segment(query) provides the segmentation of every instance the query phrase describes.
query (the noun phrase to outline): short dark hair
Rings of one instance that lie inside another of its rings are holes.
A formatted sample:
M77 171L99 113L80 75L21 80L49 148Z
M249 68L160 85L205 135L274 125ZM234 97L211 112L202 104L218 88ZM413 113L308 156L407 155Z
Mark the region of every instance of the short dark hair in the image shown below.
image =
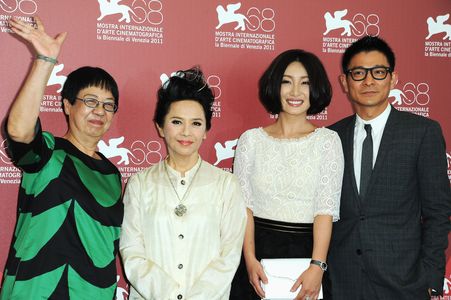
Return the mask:
M382 53L386 57L392 72L395 68L395 55L390 47L383 39L376 36L365 36L351 44L345 51L342 57L342 70L345 74L348 70L349 64L353 57L358 54L362 52L378 51Z
M77 69L72 72L68 75L61 92L61 97L68 100L72 105L76 100L78 94L82 89L90 87L98 87L107 91L111 92L114 98L115 103L119 108L119 95L117 83L114 79L108 72L101 68L97 67L84 66Z
M171 104L178 101L191 100L198 102L202 106L206 120L206 128L208 131L211 127L212 111L212 107L214 100L214 94L204 78L202 70L198 67L194 67L187 70L181 70L176 72L158 89L157 96L157 102L154 117L154 122L158 124L158 126L162 128L164 124L165 118L169 111Z
M301 63L307 71L310 84L310 107L307 111L308 115L316 114L324 110L330 103L332 96L332 88L325 69L323 65L316 55L306 51L298 49L291 49L279 54L271 63L262 75L259 81L259 97L262 104L269 113L276 114L280 113L282 109L280 95L281 85L284 73L286 69L291 63L296 61Z

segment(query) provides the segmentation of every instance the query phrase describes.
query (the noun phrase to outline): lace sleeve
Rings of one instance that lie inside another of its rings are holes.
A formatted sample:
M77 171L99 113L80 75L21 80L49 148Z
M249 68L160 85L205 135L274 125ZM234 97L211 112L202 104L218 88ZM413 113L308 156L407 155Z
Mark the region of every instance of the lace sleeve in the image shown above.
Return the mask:
M252 135L250 131L245 131L241 136L238 142L235 153L234 164L233 169L233 173L237 175L242 189L245 202L246 206L250 209L253 210L252 195L252 187L250 182L250 178L252 171L254 159L254 152L252 139Z
M344 167L344 159L342 147L340 139L335 132L330 132L325 136L323 141L319 150L322 158L324 158L319 167L320 171L319 185L315 197L316 201L315 203L314 216L319 215L329 215L333 216L333 221L339 220L339 214L340 200Z

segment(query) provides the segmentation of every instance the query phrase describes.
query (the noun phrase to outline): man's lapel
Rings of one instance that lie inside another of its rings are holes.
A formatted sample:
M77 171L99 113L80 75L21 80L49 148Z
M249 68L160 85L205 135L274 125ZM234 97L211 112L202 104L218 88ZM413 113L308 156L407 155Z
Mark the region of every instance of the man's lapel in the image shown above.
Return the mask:
M348 192L354 197L352 197L356 202L356 206L360 208L360 198L359 198L354 170L354 153L353 155L354 149L354 133L355 127L356 117L355 115L348 124L345 133L345 140L343 141L344 147L344 155L347 159L346 164L350 167L346 168L347 172L343 175L351 179L351 184L352 190Z
M383 169L383 163L385 160L387 155L393 147L393 141L396 129L396 124L398 116L397 115L398 112L393 106L391 110L384 129L376 160L371 178L368 189L369 192L371 192L371 188L375 179L379 176L384 176L384 172L388 171Z

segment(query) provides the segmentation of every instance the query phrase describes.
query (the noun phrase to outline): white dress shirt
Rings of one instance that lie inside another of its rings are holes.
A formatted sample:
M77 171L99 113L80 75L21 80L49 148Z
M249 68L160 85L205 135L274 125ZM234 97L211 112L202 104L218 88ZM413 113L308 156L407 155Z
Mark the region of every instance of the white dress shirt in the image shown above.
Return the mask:
M125 272L131 284L129 299L147 299L158 300L175 299L203 300L218 299L225 300L229 298L230 285L240 260L246 220L245 207L240 186L236 177L203 161L197 174L200 161L182 177L177 171L166 165L169 175L182 202L187 208L186 214L180 217L174 214L174 208L181 203L166 175L164 161L130 177L124 197L125 213L120 242L120 251L123 259Z
M353 153L354 165L354 170L357 188L360 193L361 164L363 142L367 134L364 128L365 124L371 124L371 134L373 141L373 168L376 161L377 156L381 141L385 126L389 116L391 109L391 105L387 105L387 107L380 115L375 118L371 120L364 120L356 114L356 119L354 133Z

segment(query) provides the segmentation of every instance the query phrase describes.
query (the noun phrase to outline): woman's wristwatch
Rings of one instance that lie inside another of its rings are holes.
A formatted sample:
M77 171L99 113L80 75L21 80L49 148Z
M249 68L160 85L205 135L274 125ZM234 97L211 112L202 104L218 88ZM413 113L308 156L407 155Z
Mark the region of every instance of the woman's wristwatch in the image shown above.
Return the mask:
M312 259L310 263L311 264L313 264L319 266L323 271L327 271L328 266L326 262L324 262L317 260Z

